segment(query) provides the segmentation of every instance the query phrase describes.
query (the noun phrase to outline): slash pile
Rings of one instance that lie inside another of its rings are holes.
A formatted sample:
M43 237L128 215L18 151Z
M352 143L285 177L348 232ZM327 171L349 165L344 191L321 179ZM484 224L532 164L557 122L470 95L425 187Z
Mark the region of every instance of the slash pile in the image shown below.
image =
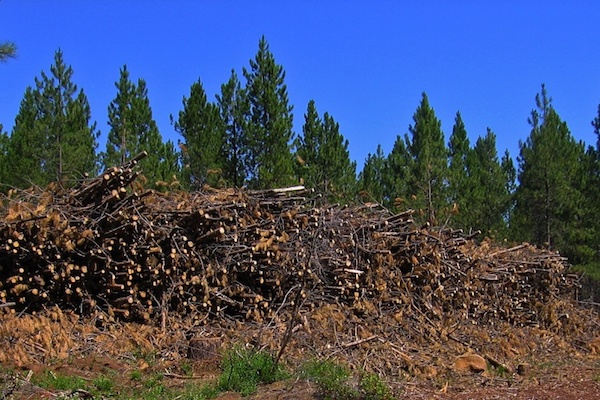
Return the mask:
M193 193L174 191L164 194L140 189L136 165L143 154L122 166L110 169L70 190L55 185L42 190L14 191L4 198L0 212L0 307L11 312L35 312L53 305L86 315L100 310L112 318L148 323L164 319L167 312L195 318L198 322L218 318L259 321L276 317L281 307L301 304L306 310L332 303L345 304L358 314L409 313L438 326L450 315L482 322L496 318L515 324L562 328L569 316L561 311L561 304L573 297L577 288L577 276L567 274L568 262L558 254L540 250L526 244L510 248L495 248L485 241L478 243L463 231L416 226L410 210L394 215L374 203L355 206L323 205L318 197L302 187L258 191L214 190Z

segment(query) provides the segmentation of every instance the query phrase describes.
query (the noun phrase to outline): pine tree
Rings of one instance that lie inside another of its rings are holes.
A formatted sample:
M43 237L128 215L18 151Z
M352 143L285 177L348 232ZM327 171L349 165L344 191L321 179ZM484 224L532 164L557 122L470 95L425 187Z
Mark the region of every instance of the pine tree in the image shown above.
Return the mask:
M501 168L503 173L506 178L506 193L508 193L507 205L504 214L504 220L507 225L507 230L504 236L508 239L514 239L514 235L511 228L511 224L515 203L515 192L517 187L516 183L517 177L517 172L512 158L508 150L505 150L504 154L501 160Z
M434 111L430 106L427 95L423 93L421 102L413 117L414 125L408 126L412 137L406 136L406 140L411 158L411 179L409 183L409 192L414 198L412 206L423 211L430 223L437 223L439 215L447 205L446 192L448 151L445 145L443 133L441 129L441 123L437 118Z
M12 58L16 58L17 54L17 48L14 42L6 41L1 43L0 44L0 63L3 63L8 61L8 59Z
M0 125L0 193L5 192L9 189L6 186L8 176L7 153L8 152L9 138L8 134L4 131L2 123Z
M366 200L384 203L385 195L385 188L383 183L385 178L387 165L386 164L386 158L384 155L381 145L378 145L376 152L373 154L369 153L366 159L362 170L359 175L358 182L359 194Z
M292 111L293 107L288 104L287 88L284 82L285 78L285 73L282 67L276 63L264 36L259 40L259 48L255 58L250 60L250 70L244 68L243 73L247 81L246 87L250 108L250 125L248 130L250 142L250 163L249 174L251 185L256 188L269 188L291 184L294 180L293 171L293 160L290 147L293 139L293 118Z
M580 235L576 240L577 250L580 258L577 262L585 267L586 271L590 273L594 276L600 276L600 204L598 200L600 197L600 104L596 116L591 122L592 127L597 139L596 146L589 146L586 152L582 169L583 174L580 178L580 186L582 189L583 199L583 206L582 227Z
M192 189L200 189L203 185L222 186L223 170L225 166L224 145L224 127L218 106L209 102L201 82L197 81L191 86L189 98L183 98L183 110L179 112L179 116L175 126L176 131L181 134L184 140L182 147L182 155L186 179Z
M387 206L402 209L407 207L407 202L410 195L408 191L408 183L410 180L410 174L411 158L405 141L399 134L394 144L392 151L388 154L383 172L382 181L384 192L384 202Z
M531 133L525 142L520 142L519 171L519 186L516 192L516 202L514 216L514 225L521 238L550 248L559 250L573 262L577 262L577 252L573 249L571 238L576 237L581 227L581 203L583 199L578 180L582 173L579 169L583 163L584 150L582 144L575 141L570 132L566 123L561 120L551 103L551 98L547 96L546 88L542 84L542 92L536 96L537 110L532 111L529 122L532 127Z
M470 143L461 114L457 111L455 119L455 123L448 143L449 157L448 182L448 200L453 206L457 213L452 219L452 225L456 228L469 228L472 221L470 217L469 210L471 205L469 195L472 189L467 166L467 160L471 152Z
M323 140L323 122L318 113L314 100L310 100L307 107L307 111L304 117L304 123L302 127L302 135L297 136L295 145L296 149L296 175L300 177L304 184L311 188L316 186L319 180L318 173L318 162L319 156L318 149L320 144Z
M322 120L318 115L314 101L312 99L308 105L303 128L303 135L298 137L296 141L296 152L299 168L297 173L307 186L315 189L319 192L325 194L330 201L348 200L353 197L356 181L356 163L351 161L348 149L348 142L339 131L339 124L326 112Z
M216 96L221 118L224 128L224 144L223 177L227 182L235 187L241 187L245 184L249 167L249 143L247 131L250 109L246 93L242 87L237 75L232 69L230 78L227 83L221 85L221 94Z
M77 87L71 80L73 73L72 68L64 63L62 51L58 50L55 54L54 63L50 68L51 75L41 72L41 78L35 78L35 89L27 89L12 132L7 152L7 159L10 166L10 175L16 185L21 186L31 183L43 185L55 180L65 183L74 179L79 179L86 174L95 174L97 170L96 140L100 133L96 131L96 123L90 124L91 113L89 104L83 90L77 91Z
M137 84L132 83L126 64L120 70L120 76L119 81L115 83L117 94L108 107L108 124L110 128L107 139L106 150L102 155L102 162L105 168L120 164L132 158L143 151L148 152L148 156L141 160L140 165L149 186L154 187L161 186L162 182L172 180L174 175L178 175L178 168L174 153L173 145L164 143L152 115L146 84L143 79L138 79Z
M38 123L38 107L37 107L33 89L28 87L20 104L19 111L15 119L15 124L6 146L5 167L5 179L2 181L9 186L22 187L28 187L32 185L43 186L47 185L51 181L44 172L42 167L44 160L43 150L46 143L41 130L37 129Z
M468 211L467 227L481 230L483 234L494 237L506 233L506 223L505 216L510 205L509 176L502 166L497 154L495 134L488 127L486 136L478 139L467 160L467 165L470 184L470 189L467 193L466 199L469 203Z

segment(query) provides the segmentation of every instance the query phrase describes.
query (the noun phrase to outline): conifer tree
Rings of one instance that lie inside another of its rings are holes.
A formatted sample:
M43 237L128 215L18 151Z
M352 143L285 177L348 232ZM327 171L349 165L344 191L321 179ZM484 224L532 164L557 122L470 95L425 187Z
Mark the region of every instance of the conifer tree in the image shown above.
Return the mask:
M120 78L115 84L118 93L108 106L108 124L110 128L107 139L106 150L102 155L102 163L105 168L120 164L132 158L143 151L148 151L148 156L141 160L140 165L150 187L157 187L161 182L173 180L173 175L178 175L178 168L172 143L164 143L152 115L146 83L143 79L138 79L137 84L132 82L126 64L120 70Z
M225 165L224 148L224 127L218 106L209 102L201 82L197 81L191 86L189 98L183 97L183 109L179 113L178 119L175 123L175 129L183 138L182 150L185 178L192 189L200 189L203 185L222 186L223 176L223 169Z
M253 188L269 188L287 185L294 182L293 160L291 150L291 145L293 138L293 123L292 106L288 104L287 87L284 82L285 74L283 67L277 64L264 36L259 40L259 48L255 58L250 60L250 70L244 68L243 73L247 81L246 87L250 108L250 124L248 130L250 142L250 150L249 177Z
M318 113L314 100L310 100L307 106L307 110L304 116L304 123L302 127L302 135L297 136L295 145L296 149L296 157L297 163L295 164L297 169L296 173L307 186L311 187L315 187L318 180L317 162L318 158L318 145L322 142L323 132L323 122Z
M314 188L319 192L325 194L330 201L348 200L353 197L356 181L356 163L351 161L348 149L348 142L339 131L339 124L326 112L322 120L318 115L314 101L312 99L308 105L303 128L303 134L296 139L296 152L299 168L297 174L305 183L309 187Z
M508 190L510 178L503 168L497 154L495 134L488 127L486 136L478 138L476 143L467 160L467 165L470 184L470 189L467 193L466 199L469 203L466 228L480 229L484 235L497 236L506 233L506 223L505 216L510 204L510 194Z
M0 63L3 63L8 61L8 59L12 58L16 58L17 54L17 48L14 42L6 41L1 43L0 44Z
M376 152L373 154L369 153L366 159L362 170L359 175L358 182L359 193L366 201L375 201L380 203L384 203L385 197L385 188L383 183L385 178L387 165L386 164L386 158L384 155L381 145L378 145Z
M575 141L570 132L566 123L562 121L553 107L543 84L542 91L535 96L537 109L532 111L529 122L532 127L531 133L525 142L520 142L519 171L519 186L516 192L516 202L513 220L520 238L539 245L559 250L573 262L577 262L577 252L573 249L571 238L576 237L581 227L581 210L582 194L577 180L581 175L580 168L583 162L584 150L582 144Z
M583 174L580 179L580 183L584 200L582 223L582 227L579 237L576 238L576 244L579 257L578 263L585 267L586 270L596 276L600 276L600 202L597 201L600 197L600 104L596 116L591 123L597 139L596 146L589 146L585 155L583 167Z
M247 132L248 122L250 110L246 92L242 87L237 75L232 69L230 78L227 83L221 85L221 94L216 96L222 122L224 129L224 146L223 150L224 156L223 177L227 182L235 187L241 187L245 184L249 167L249 142Z
M5 192L8 188L6 185L8 175L7 164L7 154L9 142L9 138L8 134L4 131L2 123L0 126L0 192Z
M40 129L37 129L38 123L38 107L37 107L33 89L28 87L20 104L19 111L15 119L15 124L6 146L5 167L5 178L2 182L9 186L21 187L28 187L32 185L44 186L50 182L50 178L45 173L42 167L44 159L43 149L45 145L45 139Z
M411 158L405 140L398 134L391 152L388 154L383 172L382 181L384 192L384 203L389 207L394 207L401 210L407 207L410 194L408 191L408 184L410 180L410 174Z
M413 117L414 125L409 126L410 137L406 135L406 140L411 158L411 169L409 185L409 193L414 196L413 207L422 210L430 223L438 223L438 215L447 205L446 192L448 152L444 140L444 135L441 129L441 123L437 118L434 111L430 106L427 95L423 92L421 102Z
M95 174L97 170L96 140L99 134L96 130L96 123L90 124L91 114L90 107L85 94L71 80L73 73L72 68L64 63L62 51L55 52L54 63L51 67L49 75L42 71L41 78L35 78L35 89L27 89L13 129L7 151L7 160L12 181L17 187L30 184L44 185L52 181L61 181L66 184L73 179L80 179L86 174Z
M470 216L469 211L470 205L469 194L472 190L467 167L467 160L471 152L470 143L461 114L457 111L451 137L448 144L449 154L448 185L448 200L456 211L455 215L452 220L452 225L456 228L470 228Z
M517 178L517 172L512 158L508 150L505 150L504 154L501 160L501 168L503 173L506 178L506 193L508 193L507 205L505 209L504 216L505 223L507 224L507 230L504 235L509 239L513 239L514 237L511 227L512 216L513 214L515 202L515 193L517 186L516 182Z

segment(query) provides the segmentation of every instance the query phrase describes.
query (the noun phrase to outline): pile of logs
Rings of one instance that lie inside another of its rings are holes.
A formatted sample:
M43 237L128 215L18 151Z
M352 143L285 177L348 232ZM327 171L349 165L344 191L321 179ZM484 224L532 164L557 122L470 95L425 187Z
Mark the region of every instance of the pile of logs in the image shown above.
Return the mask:
M443 320L446 315L460 313L462 318L483 322L496 317L518 325L553 325L564 316L547 305L573 296L577 285L576 276L565 274L569 264L559 255L524 244L513 248L495 248L457 230L416 226L412 210L393 215L375 203L356 206L322 205L317 196L302 187L258 191L208 190L193 193L176 191L165 194L140 189L136 165L143 154L123 165L112 169L69 190L53 188L10 192L3 200L0 212L0 307L11 312L33 312L52 305L86 314L101 310L112 317L148 323L159 320L166 312L190 315L202 321L221 317L259 321L275 317L281 307L300 303L308 310L334 301L352 308L358 313L396 312L410 309L428 320Z

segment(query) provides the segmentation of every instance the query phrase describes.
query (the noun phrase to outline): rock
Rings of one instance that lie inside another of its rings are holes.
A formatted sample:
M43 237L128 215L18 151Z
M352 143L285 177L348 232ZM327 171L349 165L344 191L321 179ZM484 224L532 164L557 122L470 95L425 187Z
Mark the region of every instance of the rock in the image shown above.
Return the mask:
M454 364L454 370L461 373L480 373L486 371L487 367L487 363L485 359L479 355L473 354L466 354L456 357Z

